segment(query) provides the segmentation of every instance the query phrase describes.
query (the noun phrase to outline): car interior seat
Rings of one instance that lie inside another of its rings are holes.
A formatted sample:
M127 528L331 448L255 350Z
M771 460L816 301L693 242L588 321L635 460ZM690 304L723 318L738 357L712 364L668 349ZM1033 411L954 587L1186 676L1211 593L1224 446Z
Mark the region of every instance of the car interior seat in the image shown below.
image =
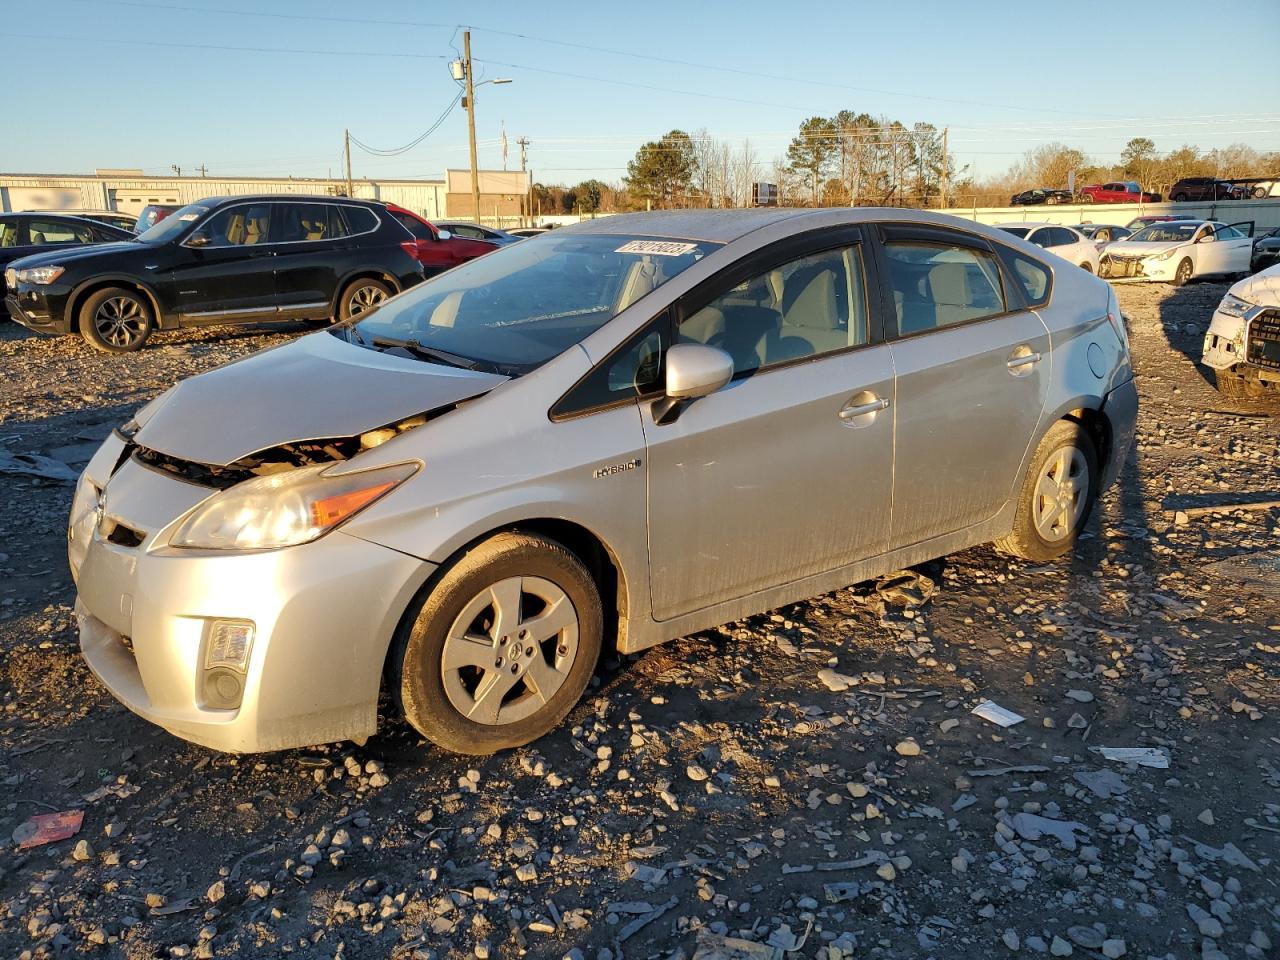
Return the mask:
M32 245L39 245L46 244L47 242L45 235L39 232L32 232L30 235L30 241Z

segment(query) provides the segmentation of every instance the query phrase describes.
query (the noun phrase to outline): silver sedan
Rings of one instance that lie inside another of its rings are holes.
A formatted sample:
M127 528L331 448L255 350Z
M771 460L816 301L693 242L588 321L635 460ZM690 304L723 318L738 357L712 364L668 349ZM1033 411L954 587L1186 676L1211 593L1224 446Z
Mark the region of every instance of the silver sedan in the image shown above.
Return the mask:
M508 247L443 274L350 321L177 384L104 442L77 486L68 533L83 654L96 675L130 710L181 737L222 750L250 752L371 736L382 691L427 738L453 751L482 754L526 743L556 727L584 692L604 648L630 652L990 540L1012 555L1046 562L1069 551L1099 492L1114 480L1132 441L1137 405L1123 320L1109 286L1049 252L996 229L913 210L768 210L654 213L602 218Z

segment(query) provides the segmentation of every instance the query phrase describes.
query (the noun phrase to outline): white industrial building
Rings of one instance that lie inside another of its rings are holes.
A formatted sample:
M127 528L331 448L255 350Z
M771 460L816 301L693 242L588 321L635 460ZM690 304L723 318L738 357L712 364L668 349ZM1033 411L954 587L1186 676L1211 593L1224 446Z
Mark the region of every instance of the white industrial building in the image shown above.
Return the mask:
M98 170L90 175L0 174L0 212L31 210L111 210L135 214L148 204L186 204L211 196L265 194L347 195L346 179L275 177L239 178L172 176L145 176L141 170ZM395 203L432 219L473 219L470 172L450 170L444 180L355 178L352 191L355 197ZM520 202L530 189L527 172L480 171L480 212L484 222L512 225L519 221Z

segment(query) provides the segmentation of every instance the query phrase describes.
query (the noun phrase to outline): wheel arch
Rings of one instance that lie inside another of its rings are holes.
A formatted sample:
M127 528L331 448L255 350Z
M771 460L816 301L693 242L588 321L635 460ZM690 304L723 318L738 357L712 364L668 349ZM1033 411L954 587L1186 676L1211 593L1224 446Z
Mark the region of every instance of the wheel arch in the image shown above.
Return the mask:
M555 541L575 555L587 568L599 592L602 607L604 632L601 651L621 648L631 602L631 597L624 568L617 554L599 534L578 522L564 518L532 516L526 519L508 521L473 536L438 565L401 611L393 638L386 651L382 674L383 692L394 694L387 686L392 657L396 655L398 645L395 639L404 630L423 600L433 591L440 580L460 559L483 542L503 533L521 533L537 535Z
M146 297L153 312L156 329L167 329L165 318L156 293L149 285L127 274L123 275L108 274L95 276L83 282L73 290L67 301L64 314L70 332L79 333L79 314L86 300L95 293L108 287L119 287L131 289L141 293Z
M374 279L386 283L391 289L393 295L402 292L403 288L397 278L390 272L373 264L355 268L342 275L336 284L330 303L330 314L336 317L344 290L355 281L363 279Z

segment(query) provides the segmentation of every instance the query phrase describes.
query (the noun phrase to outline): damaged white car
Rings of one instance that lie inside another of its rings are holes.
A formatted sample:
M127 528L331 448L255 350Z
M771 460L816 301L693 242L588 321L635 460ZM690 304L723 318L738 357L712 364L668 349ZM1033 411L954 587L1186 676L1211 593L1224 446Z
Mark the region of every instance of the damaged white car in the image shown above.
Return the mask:
M1225 396L1258 398L1267 392L1280 390L1280 264L1233 284L1214 313L1204 342L1203 363L1214 370L1218 389Z
M1102 253L1098 275L1106 279L1124 279L1166 282L1181 287L1195 278L1247 273L1251 267L1253 222L1245 222L1227 225L1216 221L1177 220L1152 224L1124 239L1108 244Z

